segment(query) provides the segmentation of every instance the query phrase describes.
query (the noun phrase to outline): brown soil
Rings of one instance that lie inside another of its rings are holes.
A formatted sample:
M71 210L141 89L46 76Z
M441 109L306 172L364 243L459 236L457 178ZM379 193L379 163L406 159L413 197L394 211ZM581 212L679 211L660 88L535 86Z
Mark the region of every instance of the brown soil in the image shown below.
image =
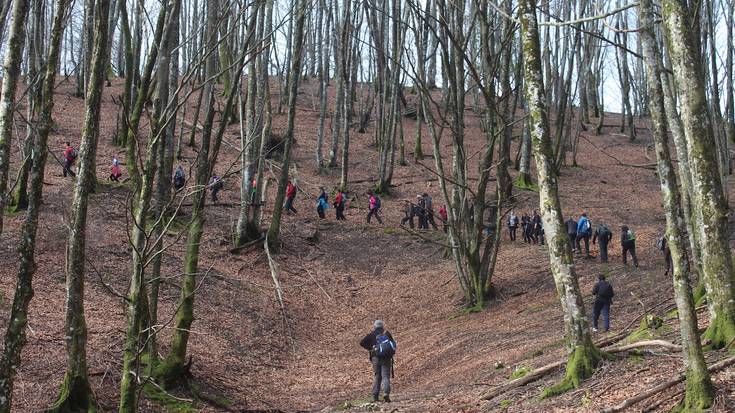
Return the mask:
M537 399L541 389L562 377L560 372L486 402L479 402L481 392L504 382L517 366L537 367L564 358L562 316L544 247L509 241L505 235L493 281L499 296L481 313L461 315L461 298L452 263L444 258L441 245L419 239L397 227L402 215L400 201L422 191L433 194L436 206L443 204L436 183L426 170L413 164L395 167L393 195L383 198L384 226L365 223L366 192L373 186L378 164L372 133L351 133L350 197L355 197L344 223L335 221L333 208L324 222L317 219L314 200L319 186L331 188L339 182L339 169L320 175L315 172L314 150L318 121L316 81L304 82L297 115L295 169L301 189L296 205L299 214L284 218L282 251L276 257L285 294L288 324L283 322L263 250L255 248L236 255L229 252L230 231L237 218L240 182L236 174L227 179L219 204L207 208L207 226L200 259L201 273L190 345L193 377L206 389L229 400L231 410L330 411L349 401L355 411L374 410L412 412L547 411L598 411L674 375L682 363L678 353L607 360L580 389L540 403ZM589 131L581 142L577 168L565 167L559 182L566 216L588 211L593 223L606 222L615 233L609 264L579 258L577 269L588 306L593 282L600 272L608 274L616 290L611 334L618 333L653 306L660 315L673 303L671 279L663 275L662 259L654 243L664 224L657 178L652 170L621 165L602 151L633 165L651 163L647 123L639 122L639 142L631 143L612 126L600 137ZM102 412L117 408L125 316L124 302L116 294L126 292L131 259L126 230L128 189L125 185L104 186L92 199L89 217L86 313L89 330L88 357L92 385ZM38 269L34 282L36 293L31 305L28 341L16 381L15 411L40 411L52 402L64 371L65 225L73 180L61 178L61 167L49 158L37 253ZM356 344L377 317L385 320L398 343L392 404L359 406L369 391L371 372L366 353ZM6 328L18 262L16 250L23 215L6 216L7 225L0 241L0 259L7 264L0 272L0 328ZM78 145L84 102L71 96L72 86L67 83L59 89L51 147L58 157L67 139ZM177 303L184 244L171 234L166 241L172 244L165 259L159 320L169 321ZM108 174L111 157L123 159L124 153L111 145L116 109L111 98L120 94L119 81L104 93L98 167L100 181ZM618 238L622 223L636 229L640 269L622 266ZM715 412L735 409L733 369L715 375L718 394ZM216 170L221 176L238 170L236 123L228 133ZM679 399L680 385L636 407L640 409L660 401L659 410L667 410ZM484 142L477 117L468 112L467 137L474 151ZM520 191L516 211L530 211L538 204L536 192ZM407 159L414 145L415 122L404 118ZM286 114L275 117L275 134L283 133ZM201 411L225 411L224 407L199 401ZM164 407L142 400L142 411L164 411ZM160 339L165 351L170 337L170 324ZM432 153L428 135L424 130L424 153ZM185 169L194 159L194 153L186 147ZM441 234L431 232L425 235L441 243ZM305 240L317 230L318 243ZM677 343L675 331L665 338ZM432 157L423 162L433 169ZM619 122L614 114L606 122Z

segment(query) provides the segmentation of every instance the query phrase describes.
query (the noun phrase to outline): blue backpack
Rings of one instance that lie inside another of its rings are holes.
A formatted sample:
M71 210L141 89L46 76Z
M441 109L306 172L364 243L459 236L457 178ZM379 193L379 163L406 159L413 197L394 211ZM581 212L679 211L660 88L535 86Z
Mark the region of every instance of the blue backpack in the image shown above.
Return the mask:
M373 347L372 351L373 355L379 358L390 358L394 356L396 351L396 345L394 341L392 341L386 333L382 333L376 336L376 343Z

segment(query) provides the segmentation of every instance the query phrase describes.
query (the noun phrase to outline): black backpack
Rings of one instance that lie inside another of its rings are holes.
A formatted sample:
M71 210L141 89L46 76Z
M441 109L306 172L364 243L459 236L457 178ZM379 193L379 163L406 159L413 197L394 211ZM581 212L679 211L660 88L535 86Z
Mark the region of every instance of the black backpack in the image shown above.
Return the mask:
M396 351L396 343L392 340L390 338L386 332L376 335L376 343L373 347L372 352L373 355L381 359L390 358L394 356Z

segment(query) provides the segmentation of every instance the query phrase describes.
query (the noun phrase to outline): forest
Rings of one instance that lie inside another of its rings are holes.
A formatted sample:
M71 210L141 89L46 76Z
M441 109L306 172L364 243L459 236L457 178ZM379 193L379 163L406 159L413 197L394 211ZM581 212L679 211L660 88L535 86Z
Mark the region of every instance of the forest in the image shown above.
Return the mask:
M338 412L735 411L735 276L731 209L735 106L733 66L733 0L250 0L0 0L0 258L5 264L0 272L0 412Z

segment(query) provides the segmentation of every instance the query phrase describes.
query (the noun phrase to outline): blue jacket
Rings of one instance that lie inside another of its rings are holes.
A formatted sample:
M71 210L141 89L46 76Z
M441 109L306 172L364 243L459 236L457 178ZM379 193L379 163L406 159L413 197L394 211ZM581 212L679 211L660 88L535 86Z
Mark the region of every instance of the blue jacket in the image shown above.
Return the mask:
M583 216L581 216L577 224L577 234L590 234L592 233L591 229L591 225L587 217Z

